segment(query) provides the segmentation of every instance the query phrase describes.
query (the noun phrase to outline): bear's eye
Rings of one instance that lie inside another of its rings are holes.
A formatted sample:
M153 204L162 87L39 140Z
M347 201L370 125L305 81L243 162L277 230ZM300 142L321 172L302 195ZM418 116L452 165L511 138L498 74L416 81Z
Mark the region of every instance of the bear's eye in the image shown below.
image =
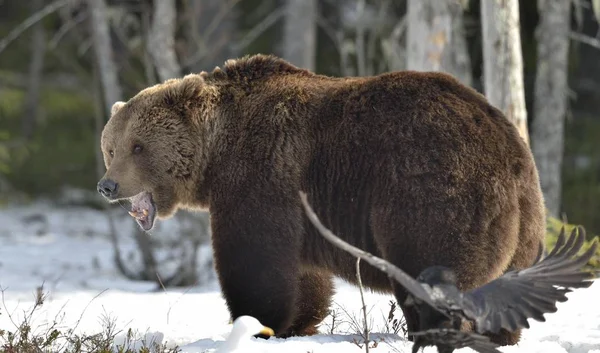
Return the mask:
M109 155L112 157L114 157L114 151L113 150L109 150Z
M139 154L142 150L142 146L135 144L137 145L134 145L133 149L133 153L135 154Z

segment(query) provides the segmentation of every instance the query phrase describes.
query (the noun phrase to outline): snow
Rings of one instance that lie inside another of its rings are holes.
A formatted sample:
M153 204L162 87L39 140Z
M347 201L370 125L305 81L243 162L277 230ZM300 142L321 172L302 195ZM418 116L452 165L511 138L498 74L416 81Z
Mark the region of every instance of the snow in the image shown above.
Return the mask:
M157 289L154 283L129 280L120 275L112 262L113 251L107 235L109 229L107 217L98 211L81 207L58 207L49 203L38 202L27 206L0 208L0 287L3 291L0 306L0 330L13 330L34 307L36 288L43 284L43 291L48 294L43 304L31 314L30 323L34 332L41 332L54 323L59 330L71 328L77 333L98 333L110 321L119 332L116 343L125 343L128 328L136 333L134 345L153 341L171 346L176 345L185 353L212 352L220 346L230 332L229 316L210 262L210 248L205 244L199 255L203 284L193 287L169 289ZM557 313L546 315L547 321L543 323L531 321L531 328L524 331L521 343L517 346L499 348L502 352L555 353L600 353L600 283L596 282L592 287L569 294L569 302L559 304ZM325 320L317 336L284 339L272 338L268 340L252 339L247 351L268 352L361 352L365 349L358 346L363 340L352 323L353 319L360 320L360 297L357 289L341 281L336 281L337 291L333 302L338 324L331 329L332 316ZM378 344L371 352L410 352L412 344L389 330L386 320L393 296L367 292L365 298L369 312L371 339ZM161 231L148 236L154 237L174 231L177 224L170 220L162 222ZM121 236L119 240L125 254L135 250L135 243L127 236ZM133 229L134 221L125 214L117 223L118 229ZM428 347L425 352L436 352L436 348ZM401 318L401 311L397 308L396 317ZM474 352L467 348L456 352Z

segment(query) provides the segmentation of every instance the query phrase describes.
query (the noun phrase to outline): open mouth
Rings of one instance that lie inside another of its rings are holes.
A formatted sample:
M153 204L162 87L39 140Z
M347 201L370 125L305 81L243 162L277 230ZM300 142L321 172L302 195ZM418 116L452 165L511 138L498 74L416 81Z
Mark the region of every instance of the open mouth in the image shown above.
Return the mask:
M152 194L148 192L142 192L128 199L131 203L131 209L129 213L136 221L139 225L144 231L148 231L153 228L154 223L156 214L156 207L154 202L152 198Z

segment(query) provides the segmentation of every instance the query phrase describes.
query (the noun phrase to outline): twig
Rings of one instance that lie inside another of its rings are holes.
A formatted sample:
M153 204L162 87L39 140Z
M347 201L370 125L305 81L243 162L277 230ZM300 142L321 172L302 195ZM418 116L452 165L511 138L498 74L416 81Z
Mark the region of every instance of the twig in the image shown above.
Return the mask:
M102 294L108 290L108 288L103 290L94 296L87 304L84 308L79 317L73 328L69 330L73 334L81 322L82 319L89 306L90 306L92 302L102 295ZM64 348L64 344L63 347L61 348Z
M596 38L580 33L572 31L571 31L569 35L569 37L573 40L586 44L593 47L597 49L600 49L600 40Z
M357 258L356 265L356 275L361 298L363 315L363 333L365 341L365 351L368 353L369 351L369 330L367 324L367 320L366 305L364 300L363 287L360 272L360 258Z
M234 50L237 51L243 49L257 38L265 31L279 20L286 12L285 6L282 6L275 10L267 16L258 24L254 27L234 46Z
M316 19L316 23L324 32L326 36L328 36L333 43L335 48L338 52L342 52L342 44L343 38L340 37L333 28L323 16L317 15Z
M48 15L56 11L62 7L67 5L71 0L57 0L50 4L49 4L29 17L19 25L12 30L9 34L0 41L0 53L13 41L19 37L23 33L28 29Z
M1 298L3 307L7 314L9 319L13 325L14 327L18 329L19 327L13 319L14 311L10 313L6 304L5 297L5 290L8 288L4 288L0 287ZM16 308L15 306L15 310L16 312Z
M169 319L171 310L173 306L174 305L180 300L182 296L186 294L192 287L188 287L173 304L170 305L166 315L167 317L167 326L169 323ZM158 279L159 283L165 294L167 293L166 288L163 283L161 279L160 275L157 271L156 275Z
M217 30L218 26L225 18L225 17L231 13L231 9L242 0L231 0L222 6L203 32L199 47L181 66L184 67L188 67L196 64L202 60L207 54L206 43L209 42L211 35Z
M88 17L88 13L89 12L85 11L78 14L75 18L71 19L59 28L59 29L55 34L48 44L49 49L53 50L57 47L59 42L71 29L75 27L82 22Z

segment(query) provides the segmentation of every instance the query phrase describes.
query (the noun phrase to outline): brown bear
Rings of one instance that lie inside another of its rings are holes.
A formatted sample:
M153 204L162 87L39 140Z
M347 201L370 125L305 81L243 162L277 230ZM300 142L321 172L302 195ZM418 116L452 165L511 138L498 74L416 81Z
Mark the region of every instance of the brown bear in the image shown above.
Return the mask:
M532 265L545 232L545 211L537 172L530 150L511 123L480 94L445 73L398 71L371 77L330 77L309 72L272 55L256 55L227 61L222 68L170 80L141 91L127 102L114 103L112 114L102 134L101 147L108 171L98 184L98 191L111 201L131 200L131 213L144 230L152 229L155 219L169 217L179 208L208 210L210 214L215 265L222 291L232 318L250 314L274 329L278 337L315 334L317 326L327 314L333 292L332 275L355 283L355 258L337 249L317 233L303 211L298 191L303 191L323 223L344 240L388 260L415 277L428 265L444 265L456 271L461 290L478 286L502 274L507 268L521 268ZM394 293L410 330L418 329L417 313L403 306L407 293L380 271L363 263L361 272L363 284L374 291ZM513 344L519 341L520 332L492 337L499 344Z

